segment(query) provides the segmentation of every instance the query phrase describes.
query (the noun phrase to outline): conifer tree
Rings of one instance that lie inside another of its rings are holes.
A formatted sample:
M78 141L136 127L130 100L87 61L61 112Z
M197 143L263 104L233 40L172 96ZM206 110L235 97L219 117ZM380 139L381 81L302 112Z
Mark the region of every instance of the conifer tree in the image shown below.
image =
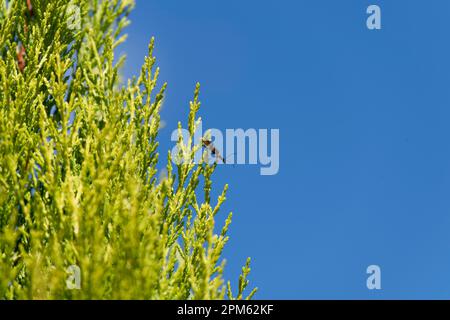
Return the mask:
M254 290L243 296L248 283L249 259L245 265L235 295L223 278L224 262L222 255L232 214L215 234L215 221L226 195L227 185L217 200L211 197L212 184L211 177L217 165L189 161L174 165L170 152L161 160L158 147L159 113L167 85L157 83L159 70L155 68L154 41L150 42L148 55L138 76L125 82L120 81L120 70L125 57L114 58L115 49L126 40L123 30L129 23L128 17L135 4L132 0L0 0L0 299L221 299L227 296L232 299L252 298ZM192 136L198 124L199 89L197 85L186 125ZM201 142L179 139L180 153L192 160ZM167 162L165 178L159 178L158 161Z

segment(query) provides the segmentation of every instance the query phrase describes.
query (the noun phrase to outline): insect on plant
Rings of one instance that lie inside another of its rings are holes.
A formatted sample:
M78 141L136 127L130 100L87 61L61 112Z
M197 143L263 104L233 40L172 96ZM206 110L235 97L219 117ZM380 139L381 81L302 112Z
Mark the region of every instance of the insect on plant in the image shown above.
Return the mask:
M161 106L165 96L166 84L160 86L152 37L138 75L128 81L118 76L125 54L114 57L115 48L123 41L135 0L79 0L73 1L51 0L0 0L0 191L0 300L135 300L218 300L251 299L256 289L244 297L250 270L250 259L245 263L238 281L235 294L224 275L223 249L227 243L232 214L220 215L222 203L226 200L227 185L216 191L212 177L218 163L232 164L217 136L203 136L198 115L200 85L196 86L187 119L187 128L177 127L181 133L173 150L168 150L165 166L160 161ZM209 155L212 165L201 159Z
M216 157L216 159L220 159L224 164L226 163L225 159L221 156L219 151L218 150L214 145L211 140L210 140L203 138L202 139L202 144L204 148L208 149L211 153L212 155Z

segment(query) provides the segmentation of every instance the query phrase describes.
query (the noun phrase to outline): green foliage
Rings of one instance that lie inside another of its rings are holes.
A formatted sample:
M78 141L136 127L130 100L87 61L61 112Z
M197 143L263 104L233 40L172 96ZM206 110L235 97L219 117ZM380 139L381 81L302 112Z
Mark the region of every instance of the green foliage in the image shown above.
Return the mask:
M158 70L154 68L153 40L139 76L120 86L119 71L125 57L114 59L114 49L125 40L123 29L129 22L127 17L134 4L131 0L100 1L96 0L32 0L34 15L27 15L26 1L0 1L0 298L13 299L223 299L227 290L230 298L234 298L229 287L224 284L222 251L228 239L227 231L231 221L231 212L219 234L215 233L215 218L225 198L227 185L217 200L211 199L213 166L190 162L173 167L169 152L165 178L158 170L157 136L160 126L160 110L166 86L157 88ZM70 273L67 268L74 265L81 269L81 289L70 290L66 283ZM188 128L192 134L198 123L196 114L200 106L198 85L190 109ZM192 159L201 142L179 140L182 156ZM80 8L81 28L74 30L68 22L73 4ZM21 43L26 49L26 66L22 73L18 65L16 49ZM241 299L248 282L249 262L240 278L237 298Z

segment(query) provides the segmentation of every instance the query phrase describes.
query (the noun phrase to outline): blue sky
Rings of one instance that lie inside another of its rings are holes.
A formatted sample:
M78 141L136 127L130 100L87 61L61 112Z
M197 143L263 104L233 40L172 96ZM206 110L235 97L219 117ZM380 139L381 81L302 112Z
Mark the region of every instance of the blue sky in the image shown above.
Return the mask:
M231 185L222 217L232 210L234 217L225 254L227 261L226 276L236 286L238 274L247 256L253 257L251 284L260 288L256 298L291 299L337 299L450 298L450 29L450 2L446 0L370 0L282 0L278 1L248 0L209 1L138 0L128 32L129 38L119 51L128 55L124 76L128 77L139 72L151 36L155 36L157 64L161 69L161 83L167 81L169 85L162 116L167 125L160 134L162 154L173 147L169 136L179 120L186 124L188 107L197 80L202 84L200 113L204 128L280 128L280 172L273 176L260 176L258 166L218 166L214 180L217 192L225 182ZM366 27L366 8L371 4L380 5L382 12L382 31L369 31ZM366 288L366 267L372 264L380 265L382 274L382 289L378 291Z

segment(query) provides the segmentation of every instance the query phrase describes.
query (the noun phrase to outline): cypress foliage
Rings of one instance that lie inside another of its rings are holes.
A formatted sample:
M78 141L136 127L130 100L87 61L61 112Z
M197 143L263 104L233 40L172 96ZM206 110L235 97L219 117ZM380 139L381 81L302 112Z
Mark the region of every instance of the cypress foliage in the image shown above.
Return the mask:
M211 198L213 165L189 162L172 165L170 151L167 155L166 177L160 179L157 164L159 160L157 135L160 127L160 110L167 84L157 87L158 72L152 52L155 43L152 39L140 74L123 85L119 80L119 72L125 57L114 58L114 50L127 38L122 32L129 22L128 16L134 5L133 0L0 0L0 299L223 299L227 294L230 299L243 299L248 282L249 260L243 269L235 297L223 278L224 261L221 257L231 219L230 214L219 234L215 234L215 219L225 198L227 185L217 200ZM189 109L188 130L193 134L198 123L196 113L200 109L198 85ZM193 160L195 152L201 147L200 142L179 139L182 156ZM81 280L79 289L69 286L74 267L79 268ZM255 289L246 297L251 299Z

